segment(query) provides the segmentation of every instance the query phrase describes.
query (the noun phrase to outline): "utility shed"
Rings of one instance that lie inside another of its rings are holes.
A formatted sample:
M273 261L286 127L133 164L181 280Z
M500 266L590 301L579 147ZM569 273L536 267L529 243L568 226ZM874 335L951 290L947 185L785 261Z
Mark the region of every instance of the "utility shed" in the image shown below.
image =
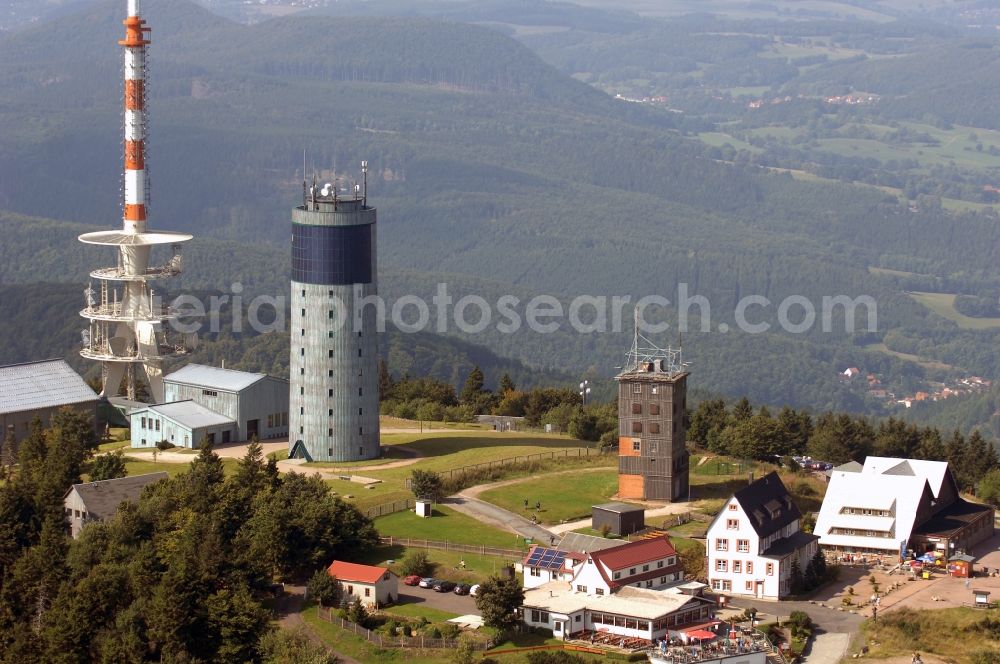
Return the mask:
M106 520L114 516L121 502L137 502L145 486L167 478L167 472L153 473L122 478L77 484L73 485L64 496L64 513L70 524L72 537L77 538L82 528L89 522Z
M621 537L629 535L644 529L644 507L618 502L592 506L592 528L601 533L605 525L609 528L608 533Z
M19 443L29 432L32 421L37 417L46 427L54 413L64 406L89 414L94 421L96 430L96 411L99 398L81 377L62 358L42 361L10 365L0 367L0 439L1 441L11 432L14 436L15 443Z
M131 447L136 448L146 448L153 447L161 441L166 441L178 447L198 448L205 439L212 445L229 443L236 440L236 424L233 420L191 400L148 406L134 410L130 413L131 427Z
M164 377L164 403L191 400L235 422L235 430L232 435L233 442L249 440L256 436L259 440L288 436L289 381L259 373L252 373L196 364L190 364Z

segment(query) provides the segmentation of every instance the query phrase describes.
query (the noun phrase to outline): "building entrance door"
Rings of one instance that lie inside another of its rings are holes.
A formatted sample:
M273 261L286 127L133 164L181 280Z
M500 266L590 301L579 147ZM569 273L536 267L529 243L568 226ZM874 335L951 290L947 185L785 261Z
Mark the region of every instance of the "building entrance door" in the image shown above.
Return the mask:
M246 439L249 440L259 436L259 419L247 420L246 433Z

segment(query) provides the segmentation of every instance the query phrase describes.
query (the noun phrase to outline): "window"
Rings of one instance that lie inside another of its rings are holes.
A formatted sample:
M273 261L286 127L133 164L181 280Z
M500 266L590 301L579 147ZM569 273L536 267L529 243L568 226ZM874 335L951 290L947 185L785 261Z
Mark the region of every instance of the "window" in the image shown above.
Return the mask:
M328 397L333 397L333 389L331 388L329 389L328 390Z
M646 586L647 588L651 588L653 584L653 581L651 580L647 580L646 582Z
M300 415L304 415L304 406L300 406Z
M728 572L728 561L723 559L716 559L716 572Z
M160 420L156 419L158 420L155 420L155 429L156 431L160 431Z
M575 622L581 622L582 615L577 614L574 619Z
M642 413L642 407L641 403L635 402L633 402L631 407L632 409L632 414L633 414L637 415Z
M649 570L649 565L647 564L645 565L643 565L643 572L648 572Z
M643 429L642 422L638 421L634 421L632 424L632 433L642 433Z
M733 560L733 573L740 574L742 573L742 561L738 560Z
M274 417L273 413L268 415L267 424L268 428L273 428L274 424Z
M330 428L328 430L328 436L333 436L333 430L334 429Z
M370 597L370 588L365 588L365 597Z
M349 595L353 595L354 589L353 590L353 585L349 585L347 591L347 592Z
M545 611L531 610L531 618L532 622L541 623L549 623L549 613Z
M746 564L746 573L748 574L752 574L753 572L753 562L751 561L747 561Z
M632 449L637 452L641 450L641 441L635 438L632 442Z
M328 358L333 358L333 350L331 349L329 350L328 351Z
M363 415L363 409L361 408L359 408L358 411L359 416Z
M535 577L539 577L541 576L541 572L539 568L532 567L531 569L530 567L530 576Z
M659 393L659 388L655 386L654 385L651 389L651 393L655 395Z
M147 421L145 417L142 417L141 420L141 427L145 429L146 427L147 429Z
M614 572L613 577L613 579L617 580L621 578L621 573L619 572ZM590 562L589 559L588 562Z
M767 563L766 566L766 574L769 576L773 575L774 567L773 563Z
M304 317L306 315L306 311L305 308L302 308L301 311L301 315Z
M727 519L727 529L732 530L739 530L739 523L738 519Z
M633 393L636 394L641 394L642 390L641 386L640 384L637 384L633 385Z
M328 409L328 416L331 417L333 416L333 409Z
M748 579L745 583L745 590L748 591L752 591L753 589L753 582L749 580Z
M359 348L358 351L358 357L362 357L363 356L362 354L363 352L361 348Z
M630 568L629 571L629 576L631 576L635 574L636 572L636 568Z
M596 595L604 595L604 589L602 588L597 588L595 589Z
M660 434L660 424L657 422L652 422L649 426L649 433L654 434Z
M359 397L364 395L361 387L358 388L358 393Z
M587 587L583 585L577 585L576 588L577 592L581 592L586 593L587 591Z
M660 578L660 582L661 584L666 583L668 577L666 576L661 576Z
M743 539L739 539L737 542L737 551L742 552L749 552L749 540Z
M660 404L654 403L649 405L649 415L660 415Z
M328 371L328 377L333 377L333 370L331 369L329 370Z
M715 551L728 551L728 539L716 539L716 544Z
M661 560L659 561L657 561L657 567L658 569L663 567L664 562Z
M213 397L218 395L217 391L213 390L202 389L202 394L205 396L211 396Z
M300 331L300 336L304 336L305 334L305 330L303 327Z
M722 587L721 589L725 591L731 591L732 588L730 580L725 580L725 579L721 581Z
M736 503L732 503L728 505L729 512L730 511L735 511L738 509L738 505Z

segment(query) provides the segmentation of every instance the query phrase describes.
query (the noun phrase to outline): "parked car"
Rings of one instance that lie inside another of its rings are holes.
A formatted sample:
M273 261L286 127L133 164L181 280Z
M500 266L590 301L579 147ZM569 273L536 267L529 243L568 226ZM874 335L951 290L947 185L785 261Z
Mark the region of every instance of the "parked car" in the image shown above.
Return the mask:
M455 586L454 593L457 595L468 595L471 588L470 584L460 583Z
M410 575L403 578L403 583L408 586L417 586L421 583L422 578L417 575Z
M433 585L433 590L437 592L452 592L456 586L454 582L442 580Z
M478 596L479 588L480 590L480 586L479 584L475 584L470 587L469 594L472 596Z
M439 581L432 577L426 577L421 579L418 583L419 587L426 588L431 588Z

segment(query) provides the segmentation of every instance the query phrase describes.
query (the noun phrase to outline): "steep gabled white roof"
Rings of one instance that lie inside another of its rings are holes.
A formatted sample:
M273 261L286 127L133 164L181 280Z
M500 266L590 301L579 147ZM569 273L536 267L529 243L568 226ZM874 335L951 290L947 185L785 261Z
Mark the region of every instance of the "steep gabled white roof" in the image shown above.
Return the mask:
M936 482L939 490L944 477L938 466L947 472L947 464L942 462L915 462L911 460L869 456L861 471L833 469L814 531L822 545L864 546L887 549L898 548L900 541L910 539L918 509L926 493L928 500L935 495L931 482ZM893 523L893 518L841 513L844 507L882 509L892 509L894 505L894 538L830 534L830 529L834 527L862 530L884 530ZM929 482L927 475L928 471L933 475Z
M911 459L905 459L886 457L875 457L871 456L867 458L862 472L872 472L884 475L908 475L922 477L927 481L935 498L939 495L948 470L948 462Z

